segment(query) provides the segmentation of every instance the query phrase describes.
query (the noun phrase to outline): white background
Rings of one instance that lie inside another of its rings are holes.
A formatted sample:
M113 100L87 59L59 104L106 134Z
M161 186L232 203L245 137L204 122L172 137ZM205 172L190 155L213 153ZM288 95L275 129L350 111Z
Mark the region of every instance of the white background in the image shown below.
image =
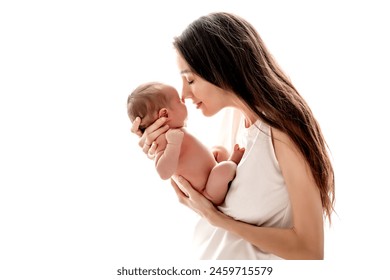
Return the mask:
M213 11L231 11L244 17L256 27L276 59L308 102L321 125L332 153L336 175L336 212L332 227L326 227L325 261L320 263L304 262L289 264L271 263L279 268L278 274L297 278L307 273L321 277L344 275L353 276L389 275L384 266L389 248L388 203L389 136L387 132L389 89L389 10L383 1L165 1L0 1L0 279L115 279L117 268L141 265L180 265L189 267L206 264L193 261L190 254L192 232L197 216L178 202L168 181L160 181L152 164L137 147L137 138L129 132L130 124L126 112L126 100L130 91L142 81L158 80L173 84L180 90L180 80L172 48L172 38L198 17ZM214 144L219 117L205 119L199 112L190 108L188 127L208 145Z

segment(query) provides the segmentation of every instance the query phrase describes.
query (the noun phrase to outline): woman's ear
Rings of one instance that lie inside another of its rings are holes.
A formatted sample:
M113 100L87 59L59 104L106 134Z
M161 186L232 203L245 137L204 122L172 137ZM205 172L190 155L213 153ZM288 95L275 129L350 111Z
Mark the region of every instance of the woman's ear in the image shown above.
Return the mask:
M160 110L158 114L158 118L164 117L168 118L168 110L167 108L164 108L160 109Z

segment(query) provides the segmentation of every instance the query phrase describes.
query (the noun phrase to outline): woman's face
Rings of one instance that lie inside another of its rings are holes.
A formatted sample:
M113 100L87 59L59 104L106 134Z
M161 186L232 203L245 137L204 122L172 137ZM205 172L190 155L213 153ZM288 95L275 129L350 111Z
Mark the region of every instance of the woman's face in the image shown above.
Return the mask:
M182 92L181 96L183 100L187 99L191 99L196 108L201 110L205 116L211 116L215 114L225 107L232 106L232 94L227 91L220 88L210 83L199 76L193 73L185 60L178 54L177 57L177 62L178 66L182 79L183 85Z

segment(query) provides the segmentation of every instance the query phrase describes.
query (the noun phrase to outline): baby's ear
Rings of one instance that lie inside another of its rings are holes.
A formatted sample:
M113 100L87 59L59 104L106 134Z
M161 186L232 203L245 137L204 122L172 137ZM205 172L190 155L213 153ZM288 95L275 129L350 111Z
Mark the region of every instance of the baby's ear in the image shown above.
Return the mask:
M168 110L167 108L164 108L160 109L160 110L158 114L158 118L164 117L168 117Z

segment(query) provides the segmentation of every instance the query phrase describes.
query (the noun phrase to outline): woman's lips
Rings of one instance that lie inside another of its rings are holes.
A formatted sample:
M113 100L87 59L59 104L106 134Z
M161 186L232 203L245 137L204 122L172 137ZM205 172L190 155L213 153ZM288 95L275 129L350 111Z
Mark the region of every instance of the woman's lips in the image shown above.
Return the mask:
M202 104L202 102L198 102L197 104L196 102L196 109L199 109Z

